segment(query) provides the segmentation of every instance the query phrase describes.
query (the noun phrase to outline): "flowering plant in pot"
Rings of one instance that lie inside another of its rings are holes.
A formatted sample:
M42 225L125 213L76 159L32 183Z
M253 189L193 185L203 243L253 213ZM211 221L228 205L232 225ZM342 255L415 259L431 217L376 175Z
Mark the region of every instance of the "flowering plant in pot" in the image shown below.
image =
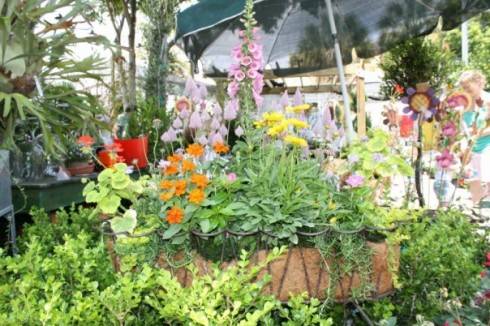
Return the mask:
M67 152L65 158L65 165L67 169L71 176L85 175L93 173L95 165L92 159L91 154L84 150L85 145L77 141L76 143L72 138L67 146Z

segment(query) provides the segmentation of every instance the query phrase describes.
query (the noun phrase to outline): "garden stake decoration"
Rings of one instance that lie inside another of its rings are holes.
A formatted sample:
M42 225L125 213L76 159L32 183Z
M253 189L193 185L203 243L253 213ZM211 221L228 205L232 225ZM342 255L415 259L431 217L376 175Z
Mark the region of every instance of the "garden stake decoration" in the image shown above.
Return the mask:
M422 123L425 121L433 121L439 101L435 95L434 90L430 88L427 83L418 83L415 88L410 87L406 91L407 96L401 98L401 102L409 105L403 109L403 113L410 114L411 119L417 122L418 135L416 144L417 152L417 157L415 163L415 185L420 207L425 207L425 202L422 191L421 178L422 167L423 145L422 146L423 138Z

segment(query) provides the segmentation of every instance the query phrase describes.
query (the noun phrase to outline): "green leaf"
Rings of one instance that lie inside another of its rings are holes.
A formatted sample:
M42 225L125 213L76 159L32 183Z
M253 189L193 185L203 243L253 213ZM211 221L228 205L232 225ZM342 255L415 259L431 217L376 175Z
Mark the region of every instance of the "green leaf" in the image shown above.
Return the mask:
M212 228L211 229L211 224L209 220L207 219L203 220L202 219L199 223L201 228L201 231L204 233L209 233Z
M99 206L103 213L106 214L115 214L117 211L119 207L121 202L121 198L118 196L114 194L104 198L99 202Z
M180 224L173 224L169 226L169 227L164 233L162 237L165 240L167 240L171 238L176 234L182 230L182 225Z
M136 220L137 215L135 210L130 209L126 211L124 215L121 217L115 217L110 220L111 227L114 232L116 233L120 233L127 232L132 233L136 227L137 223L137 218Z
M114 173L111 180L111 185L114 189L118 190L122 190L126 188L130 183L131 181L129 176L125 174L118 171L119 172Z
M204 312L200 311L199 312L191 311L189 315L189 316L191 319L193 321L199 324L199 325L208 326L209 326L209 321Z

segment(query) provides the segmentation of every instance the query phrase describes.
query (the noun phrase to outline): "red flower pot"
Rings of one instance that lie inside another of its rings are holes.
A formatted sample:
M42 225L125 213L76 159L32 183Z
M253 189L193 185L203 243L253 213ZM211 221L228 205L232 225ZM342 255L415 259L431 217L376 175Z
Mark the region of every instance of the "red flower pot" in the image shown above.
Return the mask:
M100 162L103 166L103 167L107 168L112 167L116 162L117 164L117 155L114 153L110 151L106 150L100 150L97 155Z
M148 153L148 137L146 136L132 139L115 139L114 142L115 144L119 144L123 150L118 154L123 157L126 164L134 165L141 169L148 166L148 159L147 161Z

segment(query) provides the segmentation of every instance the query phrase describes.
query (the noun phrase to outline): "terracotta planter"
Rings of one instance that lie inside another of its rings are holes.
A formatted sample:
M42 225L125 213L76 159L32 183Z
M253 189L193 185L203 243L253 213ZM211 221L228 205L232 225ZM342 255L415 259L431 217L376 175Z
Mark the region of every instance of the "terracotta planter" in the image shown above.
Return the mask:
M66 168L72 177L73 176L87 175L93 173L95 168L95 164L92 162L74 162L69 164Z
M273 262L259 274L259 280L267 273L272 276L272 280L264 289L264 294L272 294L282 301L287 301L289 296L306 292L311 297L326 299L326 292L330 284L329 272L326 267L332 263L324 260L316 248L306 248L296 247L290 249L282 256ZM388 261L389 247L385 242L381 243L368 242L368 246L373 250L371 282L374 288L372 296L377 297L390 294L393 290L393 280ZM348 301L352 291L360 287L360 276L355 273L351 275L344 275L335 288L335 301ZM185 267L175 269L170 267L166 260L161 256L158 261L159 267L171 270L182 285L189 287L192 283L192 276ZM200 255L196 255L193 262L198 269L200 276L209 273L213 262L205 260ZM261 250L250 259L254 264L264 260L269 252L265 250ZM398 266L400 251L399 247L391 248L396 264L392 267L396 270ZM236 261L221 263L221 268L226 268ZM183 259L183 254L177 254L173 259L178 261Z
M115 139L114 142L115 144L119 144L122 149L122 151L119 155L123 157L126 164L134 165L141 169L148 166L148 159L147 161L148 153L148 137L146 136L132 139Z

